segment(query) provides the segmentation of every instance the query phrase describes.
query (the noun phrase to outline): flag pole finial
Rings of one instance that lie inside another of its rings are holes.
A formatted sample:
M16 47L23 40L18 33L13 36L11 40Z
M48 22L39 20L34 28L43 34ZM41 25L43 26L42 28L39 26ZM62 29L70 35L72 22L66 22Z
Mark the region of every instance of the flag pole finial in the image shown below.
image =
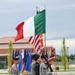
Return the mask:
M38 8L38 6L36 6L36 13L37 15L40 11Z

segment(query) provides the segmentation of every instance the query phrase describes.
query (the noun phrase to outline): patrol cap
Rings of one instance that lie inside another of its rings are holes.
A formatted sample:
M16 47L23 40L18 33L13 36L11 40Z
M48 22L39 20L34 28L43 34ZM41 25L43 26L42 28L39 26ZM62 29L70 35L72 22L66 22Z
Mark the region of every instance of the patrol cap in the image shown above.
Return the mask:
M36 53L32 53L32 59L33 59L40 54Z
M39 54L35 54L34 57L35 62L37 59L39 59L40 55Z
M14 60L19 60L20 58L20 56L16 56L15 55Z
M46 55L42 55L41 58L42 59L46 59L48 57Z

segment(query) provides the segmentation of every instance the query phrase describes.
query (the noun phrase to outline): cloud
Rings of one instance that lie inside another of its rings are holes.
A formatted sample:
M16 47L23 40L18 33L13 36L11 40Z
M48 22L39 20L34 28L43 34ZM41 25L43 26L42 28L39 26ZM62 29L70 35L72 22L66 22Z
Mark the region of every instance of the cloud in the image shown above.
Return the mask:
M74 9L75 8L75 4L60 4L62 5L58 4L59 5L56 4L54 5L50 5L48 6L48 10L59 10L70 9Z
M11 30L8 35L8 32L6 32L0 33L0 38L5 37L13 37L14 36L15 38L16 34L16 30L15 32L11 32Z

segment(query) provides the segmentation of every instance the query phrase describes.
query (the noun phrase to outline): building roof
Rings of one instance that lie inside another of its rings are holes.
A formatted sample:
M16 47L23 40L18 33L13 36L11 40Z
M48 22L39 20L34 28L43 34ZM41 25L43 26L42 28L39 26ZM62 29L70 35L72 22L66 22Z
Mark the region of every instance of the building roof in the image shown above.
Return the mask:
M11 41L13 43L22 43L27 42L27 39L22 39L18 41L15 42L14 39L15 41L15 37L2 37L4 38L0 38L0 44L5 43L9 43Z
M14 39L15 41L15 37L2 37L4 38L0 38L0 56L7 56L8 55L9 43L11 41L13 45L13 49L29 49L34 47L32 45L28 43L27 39L22 39L18 41L15 42Z
M32 48L33 46L32 45L28 43L27 39L22 39L18 41L15 42L14 39L15 41L15 37L2 37L4 38L0 38L0 49L8 49L10 47L8 45L10 41L12 42L13 46L13 48Z

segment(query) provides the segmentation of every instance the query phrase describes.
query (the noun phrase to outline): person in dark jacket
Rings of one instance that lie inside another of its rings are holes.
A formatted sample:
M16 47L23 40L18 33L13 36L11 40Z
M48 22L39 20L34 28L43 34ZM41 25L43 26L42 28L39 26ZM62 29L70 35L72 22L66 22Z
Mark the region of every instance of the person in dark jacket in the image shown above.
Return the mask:
M36 61L35 59L38 54L37 53L33 53L35 54L32 54L32 58L31 69L31 75L35 75L34 66L36 65L33 65L37 62Z
M35 60L34 69L35 75L41 75L39 74L40 62L40 58L39 57L41 56L37 55L36 55L34 59Z

